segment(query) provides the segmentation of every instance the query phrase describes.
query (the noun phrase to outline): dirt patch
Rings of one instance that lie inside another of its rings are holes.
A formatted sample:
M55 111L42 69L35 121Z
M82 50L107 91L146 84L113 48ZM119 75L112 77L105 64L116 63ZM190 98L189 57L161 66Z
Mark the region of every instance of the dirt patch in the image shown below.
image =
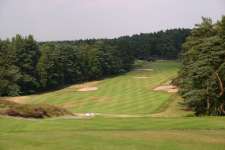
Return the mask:
M99 89L96 87L85 87L80 89L79 89L76 91L82 92L95 91Z
M4 97L0 98L0 100L4 100L11 101L16 103L25 104L28 98L28 96L19 96L15 97Z
M174 93L178 92L178 88L176 86L172 85L163 85L158 87L157 87L153 90L156 91L165 91L170 93Z
M151 78L146 76L141 76L139 77L133 77L136 79L146 79Z

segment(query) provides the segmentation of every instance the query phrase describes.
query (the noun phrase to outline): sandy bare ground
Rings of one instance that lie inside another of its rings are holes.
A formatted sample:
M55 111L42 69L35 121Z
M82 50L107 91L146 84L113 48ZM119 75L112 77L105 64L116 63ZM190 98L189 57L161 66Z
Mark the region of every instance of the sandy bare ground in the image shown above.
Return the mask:
M163 86L159 86L154 89L154 91L163 91L171 93L175 93L178 92L178 88L176 86L172 85L161 85Z
M99 81L91 81L93 82L88 82L80 84L73 85L67 88L66 90L69 90L83 92L94 91L98 90L98 89L97 85L101 82Z
M18 103L23 104L25 104L28 98L28 96L18 96L16 97L0 97L0 100L6 100Z
M86 87L84 88L79 89L76 91L82 92L95 91L99 89L96 87Z

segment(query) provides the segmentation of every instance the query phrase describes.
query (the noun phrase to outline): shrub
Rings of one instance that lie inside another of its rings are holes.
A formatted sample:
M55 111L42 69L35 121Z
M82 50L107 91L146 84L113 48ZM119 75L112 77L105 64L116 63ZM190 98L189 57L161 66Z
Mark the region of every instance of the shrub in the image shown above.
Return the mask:
M5 115L18 117L29 118L38 118L55 117L67 115L73 115L72 113L67 110L63 108L51 105L45 104L20 104L4 100L0 100L0 114Z

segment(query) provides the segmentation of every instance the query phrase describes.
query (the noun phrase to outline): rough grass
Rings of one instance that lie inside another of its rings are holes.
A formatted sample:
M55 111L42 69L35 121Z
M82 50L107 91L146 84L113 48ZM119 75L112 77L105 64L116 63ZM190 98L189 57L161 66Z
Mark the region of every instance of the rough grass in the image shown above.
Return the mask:
M182 117L189 116L194 116L194 113L191 111L187 111L187 109L184 105L183 103L183 99L177 94L173 94L175 95L171 96L169 100L167 101L162 105L161 106L154 114L151 114L152 117L180 117L184 116Z
M15 149L22 150L60 150L64 149L69 150L131 150L192 150L224 150L225 147L224 138L225 131L216 132L218 131L191 131L187 132L183 131L142 131L138 132L124 131L89 131L85 132L79 131L58 131L54 132L50 132L35 134L35 132L17 133L10 133L6 135L0 135L0 149L15 150ZM8 140L13 141L11 144Z
M179 64L173 61L158 61L153 63L139 62L136 66L144 70L134 70L124 75L106 79L98 82L90 83L90 86L98 87L97 91L81 92L77 91L82 85L77 86L73 86L57 91L44 94L37 95L31 96L25 100L30 103L45 103L52 104L65 107L69 109L74 112L80 112L78 113L87 112L103 113L114 114L147 114L152 113L157 110L160 106L168 100L172 94L166 92L162 92L154 91L153 88L175 77L179 68ZM145 76L150 78L137 79L133 77L138 77L140 76ZM146 69L154 69L151 71L145 70ZM89 86L86 82L85 87Z

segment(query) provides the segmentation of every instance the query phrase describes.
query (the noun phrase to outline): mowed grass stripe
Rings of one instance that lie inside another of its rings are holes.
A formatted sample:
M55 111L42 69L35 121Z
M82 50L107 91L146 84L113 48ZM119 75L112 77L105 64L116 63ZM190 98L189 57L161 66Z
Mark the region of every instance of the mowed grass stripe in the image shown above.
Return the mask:
M174 61L158 61L154 62L145 62L141 68L152 69L152 71L146 70L138 71L134 69L134 70L126 74L106 79L101 81L97 84L98 89L97 91L79 92L66 88L61 90L38 95L30 96L30 100L27 102L34 103L47 103L59 105L68 107L71 111L76 112L92 112L101 113L124 114L145 114L152 113L168 100L171 95L170 93L160 92L153 91L153 88L161 84L166 82L172 78L175 77L179 68L179 64ZM137 78L139 77L147 77L145 78Z

